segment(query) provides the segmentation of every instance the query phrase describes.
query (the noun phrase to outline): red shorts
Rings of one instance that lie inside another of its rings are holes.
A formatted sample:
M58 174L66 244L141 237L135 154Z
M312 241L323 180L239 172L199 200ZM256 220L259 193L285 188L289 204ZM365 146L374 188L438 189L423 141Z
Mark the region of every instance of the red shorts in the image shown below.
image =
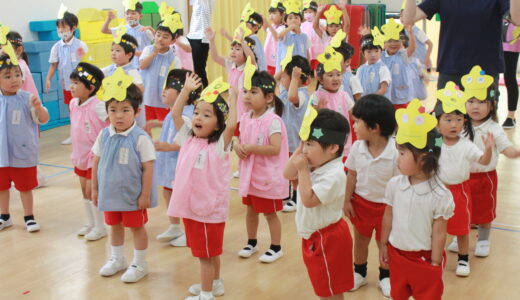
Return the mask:
M310 63L311 71L317 70L316 69L320 62L316 59L312 59Z
M266 214L270 213L274 213L283 209L283 199L268 199L259 197L252 195L247 196L242 198L242 203L248 206L252 206L253 210L257 213L262 213Z
M454 214L448 221L447 232L452 235L464 235L469 234L470 230L470 221L472 201L471 200L471 191L469 183L469 180L468 180L460 184L454 185L446 185L451 192L454 200L455 207Z
M235 138L236 137L240 136L240 130L239 128L240 122L237 122L234 133Z
M302 239L302 254L315 294L319 297L329 297L347 292L352 289L354 285L352 251L353 244L348 225L344 219L342 219L336 223L332 224L313 233L309 239Z
M408 103L404 104L394 104L393 106L395 110L403 108L407 108L408 104Z
M379 241L381 237L381 233L382 221L386 206L386 204L380 203L371 202L356 194L353 194L351 201L355 216L354 218L350 218L351 221L356 230L362 235L369 238L371 237L374 229L376 233L376 240Z
M92 168L90 168L87 170L82 170L75 167L74 168L74 173L80 177L85 178L89 180L92 179Z
M68 107L73 97L72 96L71 91L67 90L63 90L64 100L64 102Z
M208 258L218 256L222 254L223 250L223 243L225 223L204 223L189 219L183 218L184 227L187 240L187 246L191 249L193 257Z
M104 211L105 222L107 225L112 226L121 224L125 227L141 227L145 225L148 221L147 210L143 209L144 210L128 211Z
M174 191L172 189L167 187L163 187L164 190L169 191Z
M491 223L496 217L497 182L497 174L495 169L494 171L479 173L471 173L469 183L471 191L472 208L471 221L472 224L484 224Z
M267 71L270 75L274 76L276 73L276 67L274 66L267 66Z
M430 300L442 299L443 290L443 282L442 275L446 262L446 256L443 252L443 261L440 267L431 265L431 251L404 251L394 248L392 245L388 244L391 293L391 298L395 300L402 300L409 299L412 295L414 299L421 300L425 299Z
M348 168L347 168L345 163L346 163L348 157L347 156L343 156L342 158L342 162L344 166L344 170L347 174L348 172Z
M23 192L30 191L34 189L38 186L37 173L37 167L36 166L27 168L22 168L6 167L0 168L0 191L10 190L12 182L14 181L15 187L18 191Z
M147 106L145 104L145 117L147 121L152 120L156 120L163 121L167 115L170 111L170 109L168 108L163 108Z

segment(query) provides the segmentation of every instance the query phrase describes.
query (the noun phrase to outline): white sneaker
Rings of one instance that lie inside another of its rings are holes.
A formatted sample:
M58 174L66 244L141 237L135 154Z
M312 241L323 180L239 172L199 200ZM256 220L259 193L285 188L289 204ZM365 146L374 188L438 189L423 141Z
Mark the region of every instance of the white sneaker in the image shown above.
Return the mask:
M205 297L201 295L196 295L198 296L189 296L184 299L187 300L213 300L215 299L214 296Z
M187 246L186 235L183 233L182 235L170 241L170 245L174 247L185 247Z
M282 212L292 212L296 211L296 203L294 201L290 200L285 203L287 204L284 204Z
M379 281L379 288L384 296L388 298L390 297L391 286L390 283L389 277L386 277Z
M115 257L113 256L109 258L109 259L101 269L100 268L99 274L102 276L111 276L127 268L126 265L126 258L124 257Z
M141 265L136 265L134 264L130 265L123 275L121 276L121 280L126 283L134 283L138 281L148 274L147 264Z
M156 236L156 239L160 242L169 242L183 235L184 233L182 229L178 226L174 226L170 225L168 229L164 232Z
M28 232L36 232L40 230L40 227L37 222L33 219L25 222L26 228Z
M486 257L489 255L490 251L490 244L489 240L482 240L476 242L475 255L475 256L480 257Z
M239 171L237 171L233 173L233 177L235 178L239 178L240 174L239 175Z
M458 263L456 270L456 275L462 277L466 277L470 275L470 269L469 262L463 261L464 260L459 260Z
M6 228L11 227L13 225L12 220L12 218L10 218L6 221L2 219L0 219L0 230L2 230Z
M106 229L94 228L89 232L89 233L85 235L85 239L91 241L95 241L107 236L107 234Z
M72 143L71 137L69 135L69 137L62 141L61 144L62 145L71 145Z
M86 235L91 231L93 227L89 225L84 225L78 230L77 235L80 236L84 236Z
M366 275L364 278L361 274L354 272L354 287L349 291L351 292L355 291L361 287L368 284Z
M238 254L240 257L247 258L251 257L254 253L258 252L258 246L254 246L254 247L248 244L248 245L239 251Z
M218 279L213 281L212 292L213 296L217 297L220 296L224 295L225 291L223 281L222 279ZM194 284L188 288L189 292L193 295L194 295L198 296L201 292L201 284Z
M458 247L457 237L454 237L452 241L448 247L447 249L451 252L458 253L459 250Z
M283 251L281 250L277 252L271 249L268 249L263 255L259 257L259 260L264 263L271 263L277 260L283 256Z

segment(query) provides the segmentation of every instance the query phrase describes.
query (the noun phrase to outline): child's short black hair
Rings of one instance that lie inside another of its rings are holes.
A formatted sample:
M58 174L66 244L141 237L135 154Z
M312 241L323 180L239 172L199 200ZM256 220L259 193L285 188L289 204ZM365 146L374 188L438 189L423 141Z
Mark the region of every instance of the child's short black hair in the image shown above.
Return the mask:
M316 1L310 1L308 4L308 6L303 8L304 12L306 9L310 9L314 11L315 12L317 12L318 8L318 5Z
M15 65L13 64L11 59L8 54L3 53L5 54L0 55L0 71L5 69L9 70L15 68L16 68L21 72L22 72L21 68L19 65Z
M57 19L56 22L56 26L60 25L68 25L71 29L74 27L78 28L77 27L79 22L77 16L67 11L66 11L62 19Z
M337 52L341 54L342 54L344 61L348 61L347 60L352 58L354 54L354 47L348 43L343 40L340 45L339 47L333 49Z
M255 12L254 13L250 15L249 20L247 20L247 24L248 23L254 26L258 26L259 30L262 26L263 24L263 18L259 13ZM256 33L259 31L257 30L255 33Z
M174 89L180 92L184 86L185 81L187 76L193 73L192 71L184 69L172 69L168 74L166 81L165 89L170 89L168 88ZM193 104L194 101L199 98L203 88L202 86L189 94L188 104Z
M70 79L77 80L83 83L88 90L93 86L96 88L90 93L90 96L94 96L102 85L102 81L105 77L103 72L97 67L91 64L83 62L80 62L70 75Z
M129 61L130 62L134 58L135 54L136 51L139 46L137 41L135 37L129 34L122 34L124 35L121 37L121 41L117 44L120 45L123 49L125 54L132 53L132 55Z
M21 35L17 32L13 31L10 31L6 36L7 40L10 42L12 46L15 51L20 47L23 47L23 39ZM28 64L29 64L28 57L24 50L21 54L21 58Z
M270 13L281 12L279 13L284 14L286 10L284 4L283 6L283 2L279 1L277 4L277 7L270 7L268 12Z
M470 117L466 114L463 113L458 110L454 110L453 112L450 112L450 114L454 114L465 117L464 118L464 128L463 135L468 136L472 142L474 138L474 133L473 128ZM438 121L439 121L442 115L445 114L441 101L437 99L436 106L435 104L434 111L435 117L436 117Z
M293 72L294 67L298 67L302 70L301 79L302 83L305 84L312 73L310 65L307 59L299 55L294 55L296 56L293 56L291 61L286 66L284 71L290 76L292 75L292 70Z
M252 87L257 87L261 89L264 96L269 94L273 94L273 100L274 110L277 115L281 117L284 109L284 105L280 98L275 94L276 82L272 75L265 71L255 71L251 79Z
M372 34L367 34L362 37L360 41L361 45L361 52L363 52L367 50L373 50L378 49L382 51L382 47L378 45L374 45L374 38Z
M423 149L419 149L409 143L401 144L397 144L397 149L407 149L411 151L414 157L415 161L421 164L421 171L430 177L436 176L439 168L439 158L441 153L441 149L440 145L435 141L441 137L441 136L436 129L432 129L427 135L427 145Z
M346 135L345 143L350 132L349 122L343 115L335 111L328 109L320 109L317 116L312 123L310 127L316 127L342 133ZM336 153L336 157L342 157L344 149L344 144L338 146L340 147ZM323 149L327 149L329 147L334 144L317 141Z
M303 20L303 16L301 12L295 13L297 12L291 12L293 13L285 14L284 17L284 21L286 24L289 15L294 15L299 17L301 22Z
M364 121L369 129L375 129L377 124L379 125L380 135L387 138L394 134L396 127L395 110L390 100L383 96L375 94L368 94L359 99L354 106L352 112L353 116Z
M256 45L256 42L252 39L249 37L245 37L244 40L249 47L252 48ZM235 40L234 39L231 43L231 47L238 45L242 46L241 45L241 43Z
M164 21L162 21L158 23L156 32L157 31L160 31L169 33L172 37L172 41L176 39L183 34L183 30L182 28L178 29L174 32L171 32L170 28L165 26L162 26L163 22Z
M142 14L143 7L141 3L139 2L137 2L135 6L135 10L130 10L130 9L124 12L126 13L128 11L134 11L140 14Z
M140 105L141 105L143 98L143 96L141 90L133 83L128 86L126 93L126 99L123 101L129 101L131 105L134 110L134 113L137 114ZM105 107L107 112L108 112L109 104L113 102L119 100L113 99L106 101Z

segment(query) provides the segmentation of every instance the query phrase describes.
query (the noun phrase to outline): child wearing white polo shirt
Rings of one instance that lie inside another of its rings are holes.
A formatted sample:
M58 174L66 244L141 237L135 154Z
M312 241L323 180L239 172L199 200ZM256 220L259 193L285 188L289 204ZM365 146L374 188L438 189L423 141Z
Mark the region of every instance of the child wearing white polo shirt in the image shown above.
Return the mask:
M398 154L393 136L396 127L394 107L390 101L382 95L370 94L360 98L353 108L354 123L353 127L358 139L353 145L345 165L348 170L344 209L345 215L349 217L354 227L354 291L367 283L367 270L368 248L374 230L376 233L376 242L380 249L381 224L386 205L384 203L384 195L387 182L393 177L399 175L397 164ZM379 271L379 287L386 298L390 296L389 270L380 266Z
M291 157L285 167L284 174L285 178L299 181L296 217L296 224L298 232L302 239L302 249L303 257L315 294L319 297L330 299L343 299L343 293L349 291L353 286L352 253L352 241L348 225L342 217L342 211L346 180L346 176L343 169L342 158L343 149L349 133L349 128L347 119L339 113L326 109L322 109L318 112L309 104L300 132L300 137L304 141Z

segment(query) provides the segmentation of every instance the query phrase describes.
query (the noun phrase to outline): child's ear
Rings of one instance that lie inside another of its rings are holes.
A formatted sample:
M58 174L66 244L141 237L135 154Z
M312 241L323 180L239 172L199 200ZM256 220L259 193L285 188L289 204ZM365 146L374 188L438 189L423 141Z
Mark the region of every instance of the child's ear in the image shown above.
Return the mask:
M91 84L89 88L88 89L91 95L93 93L96 88L96 86Z
M329 153L333 154L334 156L339 150L339 145L333 144L329 146L328 149Z

